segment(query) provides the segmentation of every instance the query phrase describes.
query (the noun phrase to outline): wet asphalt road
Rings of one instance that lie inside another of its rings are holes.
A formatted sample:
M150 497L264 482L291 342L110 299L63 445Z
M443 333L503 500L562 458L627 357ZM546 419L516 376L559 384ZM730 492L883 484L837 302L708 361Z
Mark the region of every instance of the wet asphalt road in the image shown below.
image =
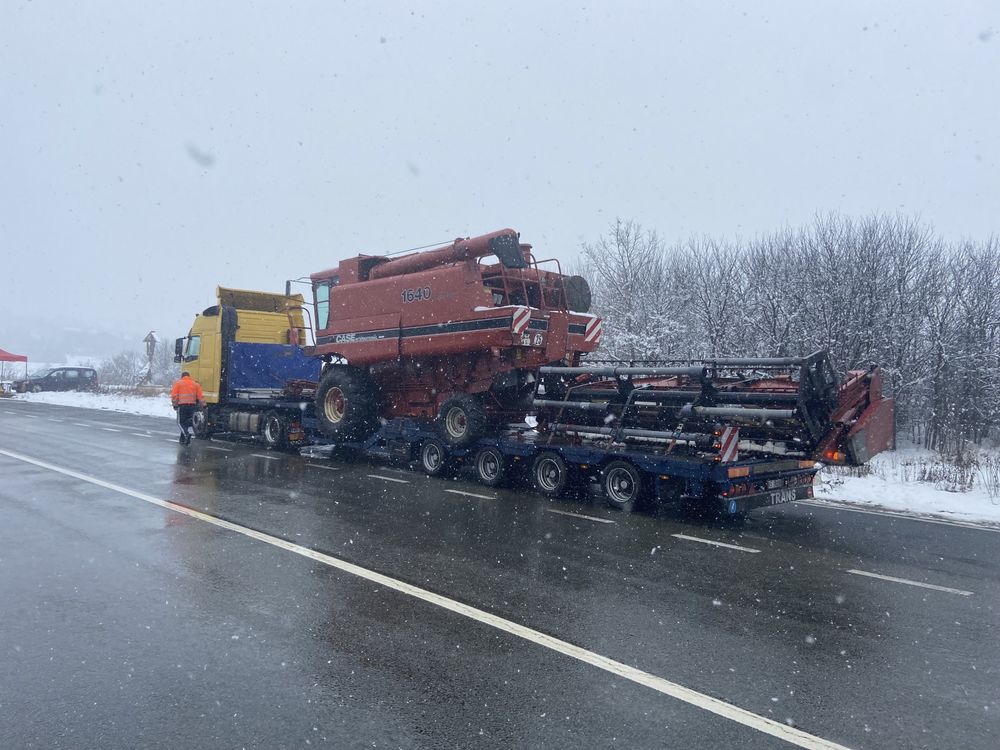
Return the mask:
M547 501L528 492L491 490L470 482L436 480L392 467L267 452L259 446L215 441L180 447L169 420L0 400L0 705L0 747L78 748L189 747L793 747L746 722L734 721L476 620L290 551L107 488L101 480L159 500L170 501L347 561L501 617L767 718L794 725L810 735L853 748L995 748L1000 734L1000 532L803 505L770 508L737 525L642 513L621 516L595 501ZM871 573L941 587L926 588L860 574ZM7 455L12 452L45 463L45 468Z

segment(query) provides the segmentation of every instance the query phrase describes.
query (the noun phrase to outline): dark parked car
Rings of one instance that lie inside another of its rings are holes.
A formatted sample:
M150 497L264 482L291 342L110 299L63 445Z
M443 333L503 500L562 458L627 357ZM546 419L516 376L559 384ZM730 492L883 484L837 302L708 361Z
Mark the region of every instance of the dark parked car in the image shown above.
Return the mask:
M47 391L87 390L96 390L98 383L97 371L92 368L80 367L59 367L51 369L40 375L33 376L25 380L18 380L13 382L14 390L21 393Z

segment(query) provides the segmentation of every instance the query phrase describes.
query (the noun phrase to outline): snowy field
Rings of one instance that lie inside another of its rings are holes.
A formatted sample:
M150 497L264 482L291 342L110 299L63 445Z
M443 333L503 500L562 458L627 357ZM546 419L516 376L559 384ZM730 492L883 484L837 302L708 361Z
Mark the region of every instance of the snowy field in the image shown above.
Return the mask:
M818 500L967 522L1000 525L1000 488L995 477L986 469L968 471L963 475L952 468L938 464L933 452L912 448L880 454L870 463L865 476L857 476L858 471L834 468L821 471L817 478L816 495ZM174 419L174 413L167 395L152 397L129 395L68 392L43 393L15 395L19 400L129 413ZM992 459L1000 466L1000 458L993 454ZM936 481L921 481L930 478Z

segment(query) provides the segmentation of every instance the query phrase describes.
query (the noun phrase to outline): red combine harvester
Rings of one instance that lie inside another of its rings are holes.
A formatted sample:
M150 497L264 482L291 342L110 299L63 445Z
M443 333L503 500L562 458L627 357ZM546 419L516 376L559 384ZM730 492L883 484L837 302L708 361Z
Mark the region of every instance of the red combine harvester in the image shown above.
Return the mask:
M481 236L456 240L448 246L395 258L362 255L340 262L336 268L311 275L315 304L315 345L306 350L325 362L316 397L316 414L320 430L332 439L362 438L377 429L380 419L436 417L441 434L451 447L471 445L496 421L521 420L529 412L538 368L545 365L578 366L582 354L596 350L601 336L601 319L588 314L591 292L583 277L563 275L556 260L538 262L513 229L505 229Z

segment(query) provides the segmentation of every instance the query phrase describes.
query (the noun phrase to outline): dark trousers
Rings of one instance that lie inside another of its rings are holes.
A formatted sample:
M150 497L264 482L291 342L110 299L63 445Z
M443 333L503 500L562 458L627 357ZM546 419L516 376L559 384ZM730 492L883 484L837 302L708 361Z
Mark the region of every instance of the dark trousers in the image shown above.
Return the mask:
M193 415L197 408L197 406L193 404L184 404L178 406L177 411L178 422L180 426L182 434L187 434L188 428L192 426L192 421Z

